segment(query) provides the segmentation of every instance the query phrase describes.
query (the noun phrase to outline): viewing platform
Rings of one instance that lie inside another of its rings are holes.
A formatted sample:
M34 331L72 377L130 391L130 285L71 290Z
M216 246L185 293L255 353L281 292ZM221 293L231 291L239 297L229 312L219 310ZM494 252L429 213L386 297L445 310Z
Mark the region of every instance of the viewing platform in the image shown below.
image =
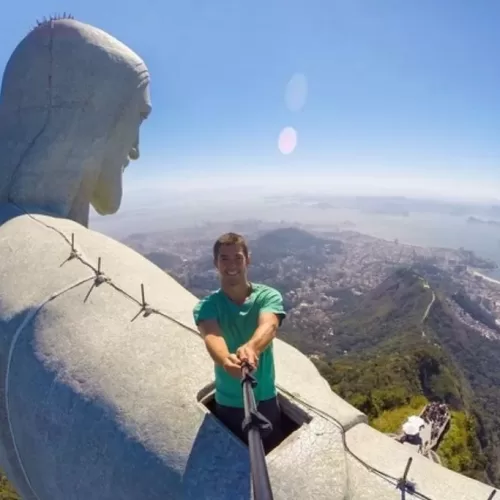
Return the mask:
M448 406L442 403L433 402L426 405L419 416L412 416L403 424L401 433L397 435L396 439L405 446L412 447L420 454L432 460L437 463L441 464L440 458L435 451L436 448L447 429L451 418Z

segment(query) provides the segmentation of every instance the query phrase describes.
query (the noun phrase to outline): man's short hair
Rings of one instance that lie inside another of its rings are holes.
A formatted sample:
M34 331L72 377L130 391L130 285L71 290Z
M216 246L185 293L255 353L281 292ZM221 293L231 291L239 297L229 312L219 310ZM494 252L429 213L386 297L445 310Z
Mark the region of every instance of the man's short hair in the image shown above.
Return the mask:
M248 250L248 246L245 239L242 235L232 232L228 232L219 237L216 241L213 247L213 252L214 260L218 260L219 253L221 246L226 245L240 245L246 258L248 258L249 254Z

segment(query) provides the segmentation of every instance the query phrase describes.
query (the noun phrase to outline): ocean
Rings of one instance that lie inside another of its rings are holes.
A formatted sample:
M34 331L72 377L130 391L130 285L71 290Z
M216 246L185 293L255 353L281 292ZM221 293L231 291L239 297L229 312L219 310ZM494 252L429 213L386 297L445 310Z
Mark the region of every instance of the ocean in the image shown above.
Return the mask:
M402 243L426 247L438 247L456 249L462 248L472 251L478 256L495 261L500 267L500 227L483 224L471 224L467 222L468 216L458 216L430 213L411 213L407 216L401 216L362 212L357 210L345 209L292 208L288 207L278 210L276 214L274 206L272 211L267 211L266 218L280 219L300 222L326 228L349 229L387 240L393 240L397 239ZM500 278L500 268L491 273L491 277Z

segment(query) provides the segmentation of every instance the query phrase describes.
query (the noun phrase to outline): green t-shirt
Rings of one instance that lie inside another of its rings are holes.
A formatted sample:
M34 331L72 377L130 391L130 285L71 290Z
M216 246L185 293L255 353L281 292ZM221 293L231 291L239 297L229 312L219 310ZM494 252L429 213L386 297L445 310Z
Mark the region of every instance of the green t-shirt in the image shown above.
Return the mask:
M194 319L197 324L203 320L217 320L230 353L235 353L240 346L250 340L258 326L258 320L260 312L273 312L281 316L281 321L285 316L282 295L276 290L266 285L252 283L252 292L243 304L239 305L234 302L220 289L210 294L198 302L193 311ZM257 385L254 390L256 402L270 399L276 396L273 343L272 341L259 357L258 367L254 375L257 381ZM227 373L222 367L215 364L215 398L217 403L227 406L240 408L244 406L241 381Z

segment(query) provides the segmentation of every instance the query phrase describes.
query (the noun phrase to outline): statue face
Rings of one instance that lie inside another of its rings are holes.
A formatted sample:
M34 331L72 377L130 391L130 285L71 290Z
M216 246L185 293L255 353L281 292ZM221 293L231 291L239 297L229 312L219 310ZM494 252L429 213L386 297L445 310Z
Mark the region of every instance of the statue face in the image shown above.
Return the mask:
M152 109L149 88L149 83L138 92L128 108L123 114L120 121L115 128L108 141L107 151L96 183L91 198L91 204L99 214L104 215L116 213L120 207L122 195L122 178L123 172L131 160L136 160L140 157L139 146L139 131L141 123L148 117Z

